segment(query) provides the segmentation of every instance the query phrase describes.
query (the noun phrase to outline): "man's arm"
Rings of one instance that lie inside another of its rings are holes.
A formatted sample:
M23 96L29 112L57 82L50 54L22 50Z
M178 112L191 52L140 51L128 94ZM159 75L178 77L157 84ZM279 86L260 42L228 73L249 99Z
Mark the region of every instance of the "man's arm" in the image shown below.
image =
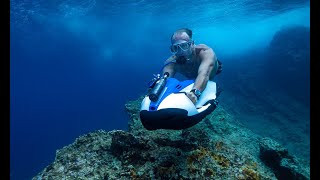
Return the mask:
M216 56L212 49L210 48L205 49L201 50L200 54L199 54L201 59L201 63L198 70L198 74L195 80L195 81L194 85L192 89L197 89L201 92L205 89L211 73L214 67L214 65L217 60ZM188 92L187 95L191 101L196 105L197 99L196 95L192 92Z
M214 52L211 48L206 49L202 50L201 51L199 55L201 59L201 63L198 70L198 74L194 84L193 89L197 89L201 91L202 92L205 88L209 79L211 73L213 69L215 64L216 64L217 58Z
M165 63L163 64L171 63L166 65L163 69L162 73L162 77L166 71L167 72L169 73L169 77L173 77L174 76L176 72L175 73L174 63L172 63L169 62L171 62L175 59L174 56L170 56L165 62Z

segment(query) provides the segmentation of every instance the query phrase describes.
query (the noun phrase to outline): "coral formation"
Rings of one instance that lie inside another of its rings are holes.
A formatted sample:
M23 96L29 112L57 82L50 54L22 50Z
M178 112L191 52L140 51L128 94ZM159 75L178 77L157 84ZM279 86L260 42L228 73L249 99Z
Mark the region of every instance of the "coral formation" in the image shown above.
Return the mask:
M115 130L108 132L101 130L86 134L76 139L75 142L57 151L55 161L49 165L42 171L37 174L33 179L135 179L255 179L284 179L260 157L266 157L265 152L275 151L274 154L281 155L281 158L286 158L293 157L278 144L272 143L264 138L258 136L234 121L233 117L220 107L201 122L193 127L183 130L176 131L172 130L163 130L149 131L143 128L138 116L141 99L127 103L126 107L130 117L129 127L129 131ZM285 159L281 159L276 161L280 163L279 167L287 169L284 171L288 177L297 177L309 179L308 171L301 173L301 169L308 170L308 166L300 167L299 161L285 161ZM274 150L276 146L280 150Z

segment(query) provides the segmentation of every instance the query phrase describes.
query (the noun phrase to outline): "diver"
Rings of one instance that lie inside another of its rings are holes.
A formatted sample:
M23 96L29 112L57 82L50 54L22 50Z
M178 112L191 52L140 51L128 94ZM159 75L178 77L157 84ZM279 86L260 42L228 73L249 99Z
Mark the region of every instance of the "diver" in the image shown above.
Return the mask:
M149 90L148 95L141 101L140 115L140 119L144 127L149 130L164 129L179 130L188 128L194 126L209 114L214 111L218 104L217 98L222 90L217 83L213 81L213 78L222 71L222 63L218 60L214 51L208 46L204 44L195 45L195 44L192 38L192 31L186 27L175 31L171 37L171 45L170 47L172 54L165 62L159 72L148 84ZM181 81L173 77L178 73L184 76L186 80Z
M222 63L218 60L216 55L212 48L204 44L195 44L192 38L192 31L187 28L182 28L177 30L172 34L171 39L171 44L170 48L172 55L165 61L163 69L162 74L168 73L169 77L173 77L177 72L189 79L194 79L195 82L191 91L187 92L187 96L195 105L198 100L202 92L206 87L208 80L213 80L214 77L222 71Z

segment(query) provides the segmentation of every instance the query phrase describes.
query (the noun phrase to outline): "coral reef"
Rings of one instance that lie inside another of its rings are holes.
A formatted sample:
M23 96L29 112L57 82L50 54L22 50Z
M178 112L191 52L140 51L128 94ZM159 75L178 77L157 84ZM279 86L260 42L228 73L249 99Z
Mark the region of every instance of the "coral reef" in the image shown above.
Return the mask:
M310 43L310 27L298 26L290 26L279 29L271 40L268 47L260 49L253 49L248 53L224 61L225 70L220 84L226 90L221 94L219 106L222 106L226 111L234 116L239 121L252 131L262 136L270 137L283 145L293 154L298 157L310 161ZM234 62L242 62L235 66Z
M280 179L307 179L309 168L308 170L308 166L302 164L307 163L289 154L287 149L283 147L277 142L269 138L263 138L260 142L260 159L268 166L273 169L277 178ZM301 166L296 166L296 164L298 164Z
M229 114L221 107L218 108L199 123L193 127L183 130L161 130L149 131L144 129L139 119L139 110L142 97L135 101L131 101L126 104L126 108L130 118L128 131L117 130L109 131L100 130L86 134L77 138L75 142L57 151L55 161L46 167L33 178L34 180L41 179L257 179L286 179L286 177L301 179L310 179L308 164L301 163L297 160L287 151L274 141L259 136L244 127L236 121L233 116Z

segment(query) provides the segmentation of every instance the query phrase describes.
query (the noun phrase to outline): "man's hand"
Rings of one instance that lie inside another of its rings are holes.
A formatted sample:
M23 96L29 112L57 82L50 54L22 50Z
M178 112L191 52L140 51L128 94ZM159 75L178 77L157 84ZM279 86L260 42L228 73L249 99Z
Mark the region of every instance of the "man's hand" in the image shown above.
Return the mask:
M197 101L197 96L192 92L187 92L187 96L193 103L195 105Z

